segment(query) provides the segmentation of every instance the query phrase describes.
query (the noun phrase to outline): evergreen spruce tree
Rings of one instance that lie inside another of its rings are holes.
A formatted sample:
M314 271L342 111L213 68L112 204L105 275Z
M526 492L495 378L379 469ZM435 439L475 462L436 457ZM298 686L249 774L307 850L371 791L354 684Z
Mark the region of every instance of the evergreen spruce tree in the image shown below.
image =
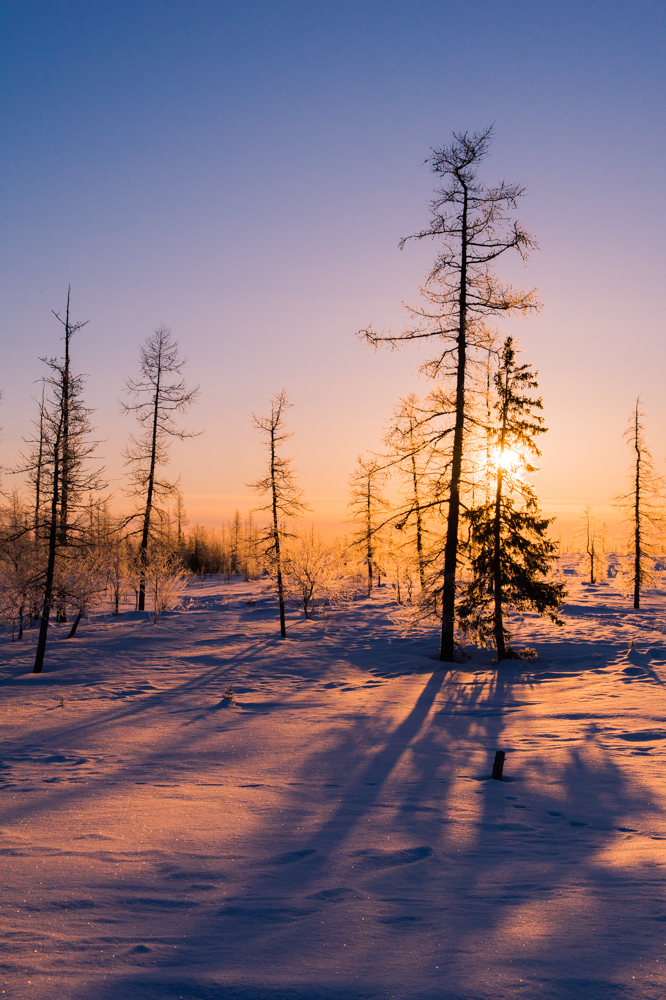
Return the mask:
M546 431L541 415L542 400L525 394L538 386L536 375L529 365L517 363L513 339L508 337L500 353L499 366L494 378L495 390L494 460L488 471L493 480L493 496L486 502L465 512L470 525L473 576L460 607L461 627L483 640L494 639L498 661L516 656L506 641L511 637L504 624L504 610L535 611L561 625L557 612L565 596L564 585L548 582L545 578L555 557L556 545L546 535L552 519L543 519L533 487L522 478L522 473L536 471L527 458L540 455L534 439Z

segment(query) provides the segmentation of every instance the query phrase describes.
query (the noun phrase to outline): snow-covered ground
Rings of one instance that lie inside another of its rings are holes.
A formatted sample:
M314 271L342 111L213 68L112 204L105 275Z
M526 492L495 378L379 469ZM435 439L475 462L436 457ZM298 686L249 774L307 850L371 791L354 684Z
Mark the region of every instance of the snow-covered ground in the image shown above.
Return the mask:
M44 675L30 674L34 631L23 644L0 641L0 675L5 748L0 775L2 894L0 989L7 997L88 1000L176 997L201 1000L297 1000L573 998L663 998L666 955L666 694L666 593L649 592L639 613L610 585L591 587L572 577L564 630L527 617L517 640L538 649L538 660L492 667L489 653L446 671L435 661L436 635L405 637L393 622L388 591L315 623L291 617L288 641L278 639L275 602L256 584L208 582L189 587L183 609L164 616L157 626L136 613L83 625L76 640L64 641L65 627L53 626ZM505 782L488 780L495 749L506 750ZM235 708L222 698L230 682L238 694Z

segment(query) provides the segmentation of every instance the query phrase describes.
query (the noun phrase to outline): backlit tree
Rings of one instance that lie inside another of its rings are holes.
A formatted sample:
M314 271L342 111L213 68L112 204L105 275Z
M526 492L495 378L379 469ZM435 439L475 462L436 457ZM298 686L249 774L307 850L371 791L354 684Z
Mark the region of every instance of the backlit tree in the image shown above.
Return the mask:
M279 602L280 630L282 638L286 638L285 591L283 576L283 540L291 536L284 523L310 509L303 499L303 493L297 484L291 458L284 457L280 452L281 446L294 435L286 430L285 412L290 406L286 392L283 390L272 397L270 417L253 417L255 424L263 434L269 457L266 474L251 484L251 488L262 497L266 497L266 504L256 509L269 515L269 524L263 535L264 553L269 556L274 568Z
M447 426L438 436L440 447L446 448L446 533L441 583L441 661L455 660L455 614L461 504L466 439L471 419L470 394L481 386L475 380L475 364L482 364L492 337L486 320L516 312L526 313L539 307L534 292L521 292L501 283L493 271L496 260L508 251L516 251L523 259L536 244L528 232L511 216L524 189L519 185L503 183L488 188L478 179L478 169L487 155L493 127L478 133L454 133L452 143L434 150L429 162L434 172L444 179L431 204L431 225L402 241L401 247L410 239L430 239L439 243L436 257L423 289L423 306L410 310L415 324L400 334L377 334L370 328L361 332L372 345L432 341L438 344L437 352L422 368L427 374L447 384L450 404L445 415Z
M646 443L643 420L644 413L640 408L640 397L638 397L624 436L633 453L633 459L629 474L629 490L614 499L614 504L623 514L630 527L630 545L632 553L632 560L630 576L634 609L640 609L641 590L650 582L650 566L656 535L663 530L663 496L665 488L664 478L656 473L652 456Z
M188 410L199 394L199 387L188 387L182 374L187 360L180 357L178 344L168 327L160 326L146 340L140 349L139 376L135 379L128 379L126 385L127 400L122 403L123 413L134 414L139 424L140 434L130 436L130 442L124 453L126 464L129 468L130 494L135 500L138 508L133 517L140 521L138 610L145 610L146 588L146 571L150 544L156 526L166 515L165 500L176 495L178 480L168 478L162 473L168 462L170 444L174 439L183 440L197 435L182 430L176 423L176 417Z
M553 583L546 579L556 555L557 547L547 534L551 520L542 517L534 488L524 479L524 474L536 472L529 459L540 455L535 438L546 431L541 414L542 400L526 394L538 387L536 375L528 364L518 364L513 341L508 337L501 351L498 370L495 375L495 391L492 462L487 472L492 485L492 499L464 512L471 529L473 579L468 585L459 609L462 626L483 641L492 637L499 661L515 655L507 643L509 636L504 620L505 610L534 611L561 625L557 612L564 598L564 585Z

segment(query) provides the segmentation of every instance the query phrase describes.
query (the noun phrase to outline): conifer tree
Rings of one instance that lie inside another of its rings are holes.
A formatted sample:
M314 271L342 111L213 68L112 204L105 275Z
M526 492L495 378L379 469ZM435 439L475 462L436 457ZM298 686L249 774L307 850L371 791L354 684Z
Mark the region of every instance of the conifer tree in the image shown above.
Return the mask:
M263 537L265 553L271 557L275 570L278 593L281 637L286 639L285 597L282 543L284 539L292 536L286 529L284 520L296 517L308 510L308 506L303 500L303 494L296 481L295 473L292 467L292 459L283 457L279 452L280 446L292 437L294 432L288 432L285 427L285 412L290 406L286 392L282 390L271 398L271 414L267 417L258 417L253 414L254 422L264 436L269 454L268 468L265 475L251 484L251 488L262 497L267 497L267 503L256 511L269 513L270 521Z
M522 476L537 471L527 459L541 455L534 439L546 431L541 414L542 400L525 394L539 386L530 365L517 363L513 339L509 336L503 345L495 378L494 462L487 473L492 477L494 494L490 500L465 512L471 530L473 579L468 585L459 609L462 627L485 641L492 637L499 661L516 655L506 643L510 636L504 624L504 609L536 612L561 625L557 612L564 598L564 585L552 583L545 578L556 555L556 544L546 536L553 519L542 518L535 490Z
M537 245L529 233L510 215L524 189L520 185L504 183L488 189L478 179L478 168L487 155L493 131L492 126L478 133L454 133L452 144L434 150L430 161L433 171L445 180L431 204L431 224L425 229L401 241L401 247L410 239L433 239L439 242L438 253L423 290L424 306L410 310L417 324L399 334L377 334L371 327L360 332L373 346L426 340L440 341L437 354L423 365L422 371L446 385L450 401L443 412L434 414L433 420L444 415L449 424L437 437L440 447L446 447L446 534L441 582L441 633L440 660L448 662L455 660L456 579L459 559L461 506L467 433L471 422L470 401L475 382L474 367L486 353L492 336L485 322L491 317L539 308L534 292L523 292L501 284L492 269L499 256L513 249L525 259L529 250Z

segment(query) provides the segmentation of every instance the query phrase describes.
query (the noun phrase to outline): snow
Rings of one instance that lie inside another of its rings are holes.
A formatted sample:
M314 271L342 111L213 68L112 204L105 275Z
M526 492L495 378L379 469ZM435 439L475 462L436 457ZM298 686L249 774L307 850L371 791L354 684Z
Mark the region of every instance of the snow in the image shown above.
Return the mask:
M152 626L149 616L133 613L83 624L78 638L65 642L66 626L52 626L44 675L30 674L35 632L21 644L2 639L0 678L5 749L0 772L2 895L0 988L8 997L89 1000L179 998L255 1000L355 1000L386 997L441 1000L661 998L666 947L664 748L666 744L666 592L650 591L638 613L613 585L588 586L567 575L570 597L562 630L529 616L517 624L517 643L536 647L538 660L492 666L490 653L478 653L449 671L436 662L436 634L404 635L395 621L388 588L342 612L308 623L292 613L287 641L279 640L276 603L258 584L210 582L189 587L182 607ZM505 782L489 780L495 749L506 750ZM230 682L237 692L235 707L222 697Z

